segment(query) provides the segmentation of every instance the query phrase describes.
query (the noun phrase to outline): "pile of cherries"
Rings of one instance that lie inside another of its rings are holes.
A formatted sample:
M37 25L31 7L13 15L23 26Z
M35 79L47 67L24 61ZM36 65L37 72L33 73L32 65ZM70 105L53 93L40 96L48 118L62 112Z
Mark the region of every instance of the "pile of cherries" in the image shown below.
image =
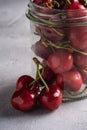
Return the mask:
M35 56L33 59L37 67L36 72L36 78L32 78L32 77L28 75L24 75L20 77L19 78L16 85L16 90L13 94L11 99L11 103L14 108L18 110L24 111L28 111L34 108L38 103L45 108L49 110L54 110L58 108L62 102L63 100L63 91L76 92L78 92L81 88L83 83L87 83L87 26L71 26L66 33L64 29L63 28L51 27L45 27L41 25L37 25L39 26L36 26L36 34L37 32L39 36L41 36L40 40L38 41L33 45L32 44L32 49L36 55L43 59L41 63ZM87 22L87 18L84 16L87 16L87 11L86 7L87 7L85 0L70 0L72 1L66 0L35 0L33 2L38 5L41 6L48 8L55 9L66 9L67 11L67 16L69 19L78 18L83 16L85 18L79 20L75 20L71 23L76 23L77 25L77 21L81 23L85 23ZM63 42L68 38L69 44ZM80 10L78 11L71 11L70 13L70 10ZM62 46L59 44L62 43Z

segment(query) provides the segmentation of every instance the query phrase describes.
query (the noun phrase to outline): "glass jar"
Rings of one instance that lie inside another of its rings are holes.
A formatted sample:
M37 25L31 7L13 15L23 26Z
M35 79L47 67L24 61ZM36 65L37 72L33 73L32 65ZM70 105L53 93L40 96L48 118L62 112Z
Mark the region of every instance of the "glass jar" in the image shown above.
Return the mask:
M39 6L35 4L30 0L29 4L28 5L28 10L26 11L26 15L29 20L30 18L30 24L32 39L32 44L31 48L32 50L39 59L44 65L45 67L49 67L54 74L54 77L49 81L55 81L52 83L57 83L63 90L64 95L63 100L65 102L70 101L74 101L82 99L87 98L87 90L86 92L87 86L86 88L87 80L87 9L75 10L67 10L51 9L44 7Z

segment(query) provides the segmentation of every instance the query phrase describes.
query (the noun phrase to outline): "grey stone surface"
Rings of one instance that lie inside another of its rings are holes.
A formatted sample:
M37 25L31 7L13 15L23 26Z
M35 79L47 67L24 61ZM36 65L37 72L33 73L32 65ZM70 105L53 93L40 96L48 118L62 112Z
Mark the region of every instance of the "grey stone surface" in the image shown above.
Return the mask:
M32 65L32 59L33 55L30 49L31 41L30 43L31 32L30 34L29 22L26 18L24 13L27 7L27 5L28 1L18 0L0 0L0 130L87 130L87 100L85 100L77 102L62 104L59 109L55 110L57 111L50 112L46 110L39 108L38 108L33 111L27 113L16 111L18 110L13 109L10 102L11 96L15 88L16 81L19 76L23 74L28 74L32 75L33 74Z

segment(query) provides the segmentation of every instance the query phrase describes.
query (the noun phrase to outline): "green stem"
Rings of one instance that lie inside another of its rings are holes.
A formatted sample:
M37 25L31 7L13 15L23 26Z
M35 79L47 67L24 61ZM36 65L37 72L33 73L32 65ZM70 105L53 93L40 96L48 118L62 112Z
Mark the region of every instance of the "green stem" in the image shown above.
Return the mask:
M60 32L53 28L52 29L56 34L60 36L64 36L64 34Z
M87 94L86 96L83 96L75 98L67 97L63 97L62 102L65 103L69 102L73 102L86 99L87 98Z
M76 52L87 56L87 53L76 49L74 48L70 45L70 41L61 42L65 44L63 46L59 46L50 41L46 39L44 35L43 35L41 36L43 40L45 43L45 45L51 46L57 49L62 48L60 49L64 49L74 51ZM60 42L59 44L61 44ZM66 47L65 45L66 43ZM67 46L68 46L68 47L67 48Z
M67 3L70 4L71 4L70 0L67 0Z
M29 84L29 88L32 90L33 89L35 84L37 80L36 79Z
M49 91L49 87L48 86L44 80L42 76L42 74L44 71L44 67L42 63L35 57L33 59L37 66L37 70L38 76L41 80L46 88L47 91ZM41 65L42 69L42 73L40 73L39 65Z
M35 84L38 80L39 79L38 74L36 69L36 76L35 80L30 83L29 86L31 86L31 91L33 89Z
M74 51L87 56L87 53L76 49L74 48L70 45L68 46Z
M48 85L47 85L42 76L39 70L39 65L37 63L37 68L38 74L41 80L46 88L47 91L49 91Z
M69 91L67 91L69 95L74 96L78 96L82 94L87 90L87 86L80 92L76 93Z

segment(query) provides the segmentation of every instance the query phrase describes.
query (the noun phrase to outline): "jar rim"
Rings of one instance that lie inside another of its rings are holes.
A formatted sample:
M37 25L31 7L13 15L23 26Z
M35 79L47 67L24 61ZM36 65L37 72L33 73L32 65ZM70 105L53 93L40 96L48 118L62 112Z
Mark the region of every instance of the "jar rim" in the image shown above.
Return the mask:
M38 5L32 2L34 1L30 0L29 4L28 5L28 9L26 13L26 15L28 18L29 19L33 22L34 22L45 25L50 26L67 26L65 27L74 26L87 26L87 14L86 16L87 12L87 9L85 10L86 9L71 10L66 11L68 10L53 9L48 8L41 6ZM67 12L70 13L78 14L78 16L77 15L74 17L67 17ZM85 15L83 16L80 11L83 11L84 10L85 14L84 12ZM79 14L80 14L82 15L79 16Z

